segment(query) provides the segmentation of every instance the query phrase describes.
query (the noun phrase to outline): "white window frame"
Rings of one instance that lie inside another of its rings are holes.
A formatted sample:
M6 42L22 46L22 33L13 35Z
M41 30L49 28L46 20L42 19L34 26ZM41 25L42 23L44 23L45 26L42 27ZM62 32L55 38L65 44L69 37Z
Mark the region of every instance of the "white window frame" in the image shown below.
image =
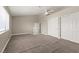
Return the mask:
M2 11L0 11L1 12L5 14L1 16L5 17L4 18L5 23L4 21L5 24L4 27L5 27L4 30L0 31L0 34L7 32L9 29L9 15L5 8L2 6L0 6L1 9L2 7ZM7 19L7 17L8 17L8 18Z

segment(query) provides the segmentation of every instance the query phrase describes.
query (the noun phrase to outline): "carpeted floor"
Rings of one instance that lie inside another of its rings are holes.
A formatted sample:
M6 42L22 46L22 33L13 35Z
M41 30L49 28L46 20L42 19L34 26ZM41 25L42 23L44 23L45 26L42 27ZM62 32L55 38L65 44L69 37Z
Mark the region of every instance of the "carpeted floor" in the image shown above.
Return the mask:
M17 35L12 37L7 46L4 52L5 53L78 53L79 51L79 44L66 40L62 39L58 39L54 37L46 35L33 35L29 34L27 35Z

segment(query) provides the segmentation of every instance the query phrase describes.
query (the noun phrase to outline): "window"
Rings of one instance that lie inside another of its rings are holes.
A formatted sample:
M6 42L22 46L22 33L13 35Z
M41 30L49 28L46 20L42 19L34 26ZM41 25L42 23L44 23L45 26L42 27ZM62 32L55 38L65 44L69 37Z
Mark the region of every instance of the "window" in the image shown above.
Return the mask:
M3 32L9 30L9 15L5 9L5 8L0 6L0 32Z

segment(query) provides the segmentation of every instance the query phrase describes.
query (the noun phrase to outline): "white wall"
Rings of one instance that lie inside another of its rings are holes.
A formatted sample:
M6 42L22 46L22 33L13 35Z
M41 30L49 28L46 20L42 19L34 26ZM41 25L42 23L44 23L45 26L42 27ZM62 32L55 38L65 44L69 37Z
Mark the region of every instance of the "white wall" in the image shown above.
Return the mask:
M10 28L7 32L0 34L0 52L3 52L7 44L10 39L11 35L11 15L10 17ZM7 11L10 15L8 7L4 7Z
M41 26L41 34L47 35L48 33L48 26L47 17L45 16L40 16L40 20Z
M16 16L12 17L12 33L17 35L18 34L32 34L33 33L33 29L34 23L38 22L39 21L38 16Z

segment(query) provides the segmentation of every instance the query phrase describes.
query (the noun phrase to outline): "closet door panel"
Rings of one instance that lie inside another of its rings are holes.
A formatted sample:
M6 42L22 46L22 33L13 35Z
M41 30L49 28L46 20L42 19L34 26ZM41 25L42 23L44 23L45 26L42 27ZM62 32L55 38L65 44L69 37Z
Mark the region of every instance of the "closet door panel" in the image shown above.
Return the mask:
M79 44L79 12L75 13L73 15L73 40L74 42L78 42Z
M75 42L79 43L79 12L75 12L77 13L73 13L69 15L63 16L61 18L61 38L62 38Z
M73 14L71 15L75 17L72 17L73 19L72 18L73 22L73 29L72 27L73 33L72 31L73 35L72 37L73 39L71 40L75 42L77 38L77 32L76 27L77 29L77 22L76 24L77 20L75 19L76 17L75 16L77 15Z
M72 16L70 15L64 15L66 16L62 16L61 19L61 38L69 40L72 40L72 34L73 36L72 31L73 33L72 28Z
M59 32L58 25L58 17L53 17L55 18L48 19L48 35L50 35L58 38L59 35L58 32L59 34L58 30Z

